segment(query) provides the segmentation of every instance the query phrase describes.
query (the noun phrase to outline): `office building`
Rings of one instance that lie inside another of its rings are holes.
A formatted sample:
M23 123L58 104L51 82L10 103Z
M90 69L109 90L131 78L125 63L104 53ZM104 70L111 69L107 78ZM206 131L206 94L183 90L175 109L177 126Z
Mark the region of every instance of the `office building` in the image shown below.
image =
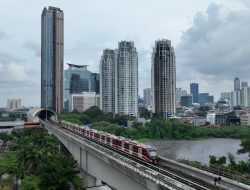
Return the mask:
M10 110L14 110L22 108L21 107L21 99L8 99L7 102L7 109Z
M98 94L97 96L95 92L84 92L80 94L71 94L70 105L70 111L74 111L83 112L87 110L89 108L93 106L100 106L100 97Z
M209 102L209 93L199 93L198 98L200 105L202 105L202 106Z
M199 87L198 83L191 83L190 86L190 94L194 95L193 96L193 101L194 103L198 103L199 101Z
M241 90L241 106L246 107L250 107L250 87L243 87Z
M144 98L144 105L147 109L148 108L152 107L152 93L151 88L147 88L143 90Z
M230 99L231 101L231 107L232 107L236 106L241 105L241 92L239 91L233 91L232 90Z
M187 94L189 95L181 96L181 106L190 107L192 107L193 102L193 98L192 94Z
M151 76L152 84L153 106L153 113L160 117L167 118L170 116L175 114L176 110L176 71L175 54L174 49L171 45L171 40L159 40L155 42L155 46L153 50L152 59L152 65L151 70L152 78Z
M231 92L222 92L220 95L221 100L222 99L226 99L230 100L231 98Z
M91 79L92 75L91 72L87 69L87 65L79 65L69 64L68 62L68 69L64 71L64 107L67 111L69 108L69 103L71 96L71 94L79 94L79 93L92 91L91 87L92 77Z
M63 108L63 77L64 55L64 15L63 11L59 8L53 7L49 7L47 10L46 6L43 10L41 18L41 108L48 108L53 110L59 114Z
M176 88L176 101L180 102L181 95L182 96L188 95L187 94L187 90L183 90L182 88Z
M101 57L100 66L100 107L102 110L102 111L107 113L110 112L115 113L115 83L116 77L115 73L116 55L115 50L108 49L104 49Z
M240 80L237 76L234 80L234 91L240 91L241 87L240 86Z
M244 81L242 82L241 83L241 88L246 87L248 87L248 82Z
M96 94L100 94L100 74L98 73L91 73L91 90L92 92L96 92Z
M208 97L208 103L214 103L214 96L210 95Z

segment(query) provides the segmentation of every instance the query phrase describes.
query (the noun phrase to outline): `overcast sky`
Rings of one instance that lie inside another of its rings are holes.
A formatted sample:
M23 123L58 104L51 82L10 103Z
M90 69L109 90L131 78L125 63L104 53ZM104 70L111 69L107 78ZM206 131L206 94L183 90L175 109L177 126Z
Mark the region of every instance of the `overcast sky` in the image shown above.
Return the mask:
M46 6L59 6L64 12L65 24L65 63L69 62L73 64L87 64L91 72L99 72L99 65L100 57L104 48L117 48L118 41L125 40L131 40L135 42L139 55L139 91L141 95L144 88L150 87L151 77L150 73L152 48L155 40L163 38L171 40L176 52L177 86L189 91L189 83L198 81L201 92L208 92L218 98L221 91L232 91L234 77L238 76L241 80L250 81L250 0L174 0L99 0L76 0L72 1L60 0L1 0L0 5L0 107L6 106L6 99L11 98L21 98L24 106L40 106L40 61L41 17L42 9Z

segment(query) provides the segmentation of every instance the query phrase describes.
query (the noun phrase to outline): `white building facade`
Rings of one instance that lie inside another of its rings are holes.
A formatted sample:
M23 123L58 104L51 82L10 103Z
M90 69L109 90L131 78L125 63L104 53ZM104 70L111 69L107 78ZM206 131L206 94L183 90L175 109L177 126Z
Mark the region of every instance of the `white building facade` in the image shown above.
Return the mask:
M10 110L14 110L22 108L21 107L21 99L8 99L7 102L7 109Z
M100 95L96 95L96 93L94 92L84 92L80 94L73 94L71 95L70 104L70 111L74 111L75 110L79 112L83 112L87 110L89 108L93 106L100 106Z
M101 105L101 109L105 112L110 112L125 115L138 116L138 56L137 51L132 41L121 41L118 45L118 49L114 50L104 50L103 53L100 64L100 85Z

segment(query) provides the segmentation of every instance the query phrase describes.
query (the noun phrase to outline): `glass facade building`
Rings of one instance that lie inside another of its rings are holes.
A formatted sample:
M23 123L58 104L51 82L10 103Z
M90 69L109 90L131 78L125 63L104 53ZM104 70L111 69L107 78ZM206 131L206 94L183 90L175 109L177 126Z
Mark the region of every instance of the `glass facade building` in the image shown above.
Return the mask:
M68 69L64 71L64 109L69 109L69 101L72 93L73 94L78 94L83 92L87 92L91 91L91 82L92 84L91 77L91 73L88 69L87 71L87 65L80 65L68 64L69 68Z
M62 10L58 8L54 7L49 7L47 10L46 6L43 10L41 18L41 108L48 108L53 110L57 113L60 113L63 107L63 70L64 48L64 15Z
M198 83L191 83L190 86L190 94L194 95L193 96L193 102L195 103L199 103L199 87Z

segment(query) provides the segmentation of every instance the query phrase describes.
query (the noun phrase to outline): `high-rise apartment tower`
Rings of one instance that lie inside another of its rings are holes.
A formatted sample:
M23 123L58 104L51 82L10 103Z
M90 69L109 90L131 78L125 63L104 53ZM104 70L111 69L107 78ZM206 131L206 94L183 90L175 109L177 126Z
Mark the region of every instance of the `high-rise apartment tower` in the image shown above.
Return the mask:
M105 112L109 112L126 115L137 116L138 112L138 64L138 54L133 42L129 41L121 41L118 45L118 49L114 50L106 49L103 52L100 63L100 87L101 105L101 109Z
M105 112L109 112L114 113L115 111L115 71L116 55L115 50L107 49L106 48L103 52L100 63L100 106L104 113Z
M151 70L152 78L151 76L152 84L153 106L153 113L160 117L167 118L170 116L175 114L176 108L176 65L174 48L171 45L171 40L160 40L155 42L155 46L153 50L152 59L152 66Z
M63 69L64 63L63 65L64 53L64 15L63 11L59 8L49 6L47 10L46 6L43 10L41 18L41 108L48 108L53 110L57 113L60 113L63 108Z

